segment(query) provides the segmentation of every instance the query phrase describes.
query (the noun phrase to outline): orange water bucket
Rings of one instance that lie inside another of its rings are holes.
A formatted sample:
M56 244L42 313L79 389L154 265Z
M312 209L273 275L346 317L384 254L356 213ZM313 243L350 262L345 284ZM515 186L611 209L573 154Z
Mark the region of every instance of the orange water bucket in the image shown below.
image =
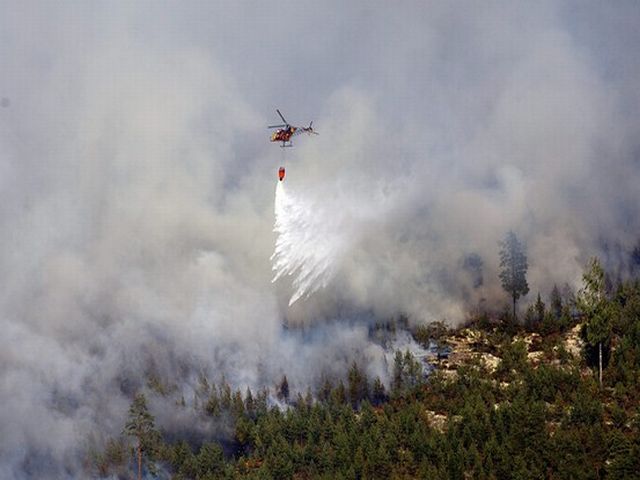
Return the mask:
M280 182L281 180L282 182L285 176L285 168L280 166L278 174Z

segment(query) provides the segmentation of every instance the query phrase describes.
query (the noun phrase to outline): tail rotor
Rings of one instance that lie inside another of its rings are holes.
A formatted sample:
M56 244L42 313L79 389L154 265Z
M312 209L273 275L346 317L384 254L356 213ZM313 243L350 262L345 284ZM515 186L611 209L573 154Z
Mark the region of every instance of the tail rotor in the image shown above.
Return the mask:
M313 125L313 121L311 121L308 127L304 129L308 135L309 135L313 134L318 135L318 133L314 131L312 125Z

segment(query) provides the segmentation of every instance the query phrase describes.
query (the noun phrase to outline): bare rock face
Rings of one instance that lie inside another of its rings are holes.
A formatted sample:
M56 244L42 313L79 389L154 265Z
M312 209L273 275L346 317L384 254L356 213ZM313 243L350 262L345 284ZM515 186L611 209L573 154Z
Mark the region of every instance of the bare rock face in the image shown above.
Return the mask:
M544 356L544 352L542 351L532 351L527 353L527 357L528 361L532 363L535 366L539 364L543 360Z
M580 336L580 333L583 325L580 323L567 332L564 342L566 350L572 355L577 358L580 357L584 344L584 343Z
M444 432L448 417L446 415L435 413L437 412L428 409L425 413L427 422L430 427L440 432Z
M471 363L478 363L482 365L491 373L496 369L501 359L492 353L488 352L489 348L489 343L484 332L471 328L464 328L445 338L445 344L450 347L450 352L443 358L440 357L434 360L434 365L442 372L446 375L455 375L455 372L460 365Z
M463 365L473 364L483 366L489 374L496 371L502 359L496 346L491 344L490 335L483 331L472 328L462 328L441 339L441 345L446 345L446 354L434 356L429 362L445 377L452 378L456 376L458 368ZM522 333L513 337L512 342L521 341L527 346L527 360L535 368L545 361L549 361L558 365L560 361L557 357L552 359L545 357L550 354L544 350L544 338L537 333ZM573 358L578 359L582 355L583 343L580 334L583 324L578 324L562 336L562 346ZM558 345L553 349L557 353Z

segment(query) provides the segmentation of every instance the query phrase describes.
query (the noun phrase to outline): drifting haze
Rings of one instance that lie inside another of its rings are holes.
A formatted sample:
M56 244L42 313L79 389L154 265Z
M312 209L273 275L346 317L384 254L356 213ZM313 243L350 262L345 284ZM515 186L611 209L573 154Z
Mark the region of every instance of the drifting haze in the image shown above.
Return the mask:
M30 3L0 2L0 247L0 330L5 343L0 356L0 474L2 478L78 476L79 453L91 433L118 434L131 396L149 370L190 383L204 370L215 379L223 373L237 386L271 385L285 370L294 388L304 388L325 372L337 372L353 358L367 359L371 374L384 375L383 351L368 341L366 328L335 321L348 310L382 318L404 311L415 323L444 318L457 323L481 298L502 299L497 279L497 241L511 228L528 244L530 290L547 293L553 283L576 282L589 255L629 251L638 241L640 69L640 7L635 3L488 2L461 4L418 2L392 6L387 2L286 2L250 4L243 2ZM276 119L276 107L294 124L314 123L320 137L297 137L287 159L287 192L314 208L313 214L349 228L331 230L344 247L331 264L331 280L308 299L286 307L295 289L280 281L273 285L270 258L275 247L273 186L281 157L264 126ZM309 338L281 332L282 321L329 324ZM482 286L464 265L472 253L483 259Z

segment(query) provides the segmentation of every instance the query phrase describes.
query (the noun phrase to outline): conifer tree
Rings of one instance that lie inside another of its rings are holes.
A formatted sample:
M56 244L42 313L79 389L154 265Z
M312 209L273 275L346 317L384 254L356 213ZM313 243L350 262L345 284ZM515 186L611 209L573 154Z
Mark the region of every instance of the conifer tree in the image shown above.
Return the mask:
M354 360L348 375L348 393L353 409L357 408L362 400L368 397L368 380L366 374L359 369L356 362Z
M154 418L148 410L145 395L141 393L136 395L129 409L129 416L123 431L125 435L137 438L136 453L138 468L138 480L142 479L142 472L143 456L153 460L154 451L159 439L159 434L155 428Z
M550 302L551 310L556 320L559 320L562 315L562 310L563 306L561 293L556 283L554 285L550 295Z
M222 448L216 443L204 443L201 447L195 460L197 471L196 477L200 479L211 478L220 478L222 473L224 470L224 458Z
M316 394L319 401L324 402L328 402L330 398L332 389L333 387L330 380L324 375L322 381L320 382L320 386Z
M245 407L247 414L252 415L254 414L255 406L255 402L250 387L247 387L245 395Z
M538 293L536 302L534 306L536 315L535 319L537 324L539 325L543 322L545 315L546 307L544 303L541 298L539 291Z
M587 343L592 346L597 346L598 350L598 377L600 386L602 387L602 366L603 360L602 349L603 343L609 339L611 332L611 307L606 297L606 290L605 273L597 258L593 257L590 261L587 271L583 275L583 287L578 294L577 305L580 311L585 315L586 319L585 330Z
M376 377L373 384L372 391L372 402L374 406L379 406L387 400L387 395L385 387L380 378L381 377Z
M392 379L392 393L395 395L399 394L403 388L404 384L404 377L403 373L404 369L404 360L401 350L396 350L394 357L394 363Z
M231 409L234 419L238 419L244 414L245 408L244 402L240 390L236 390L232 397L232 404Z
M423 371L422 366L419 360L415 358L413 354L407 349L404 355L404 369L406 373L406 381L412 388L420 383L422 379Z
M527 294L529 290L526 278L526 274L528 266L525 246L519 240L513 231L509 231L506 235L504 240L500 244L500 266L501 270L499 276L503 288L510 294L513 301L513 317L516 318L516 303L519 298Z
M221 409L220 400L215 385L211 388L210 393L205 405L205 412L209 415L215 417L219 416L221 413Z
M278 398L285 401L286 402L288 402L290 393L289 388L289 384L286 375L284 375L281 381L278 386L277 393Z

